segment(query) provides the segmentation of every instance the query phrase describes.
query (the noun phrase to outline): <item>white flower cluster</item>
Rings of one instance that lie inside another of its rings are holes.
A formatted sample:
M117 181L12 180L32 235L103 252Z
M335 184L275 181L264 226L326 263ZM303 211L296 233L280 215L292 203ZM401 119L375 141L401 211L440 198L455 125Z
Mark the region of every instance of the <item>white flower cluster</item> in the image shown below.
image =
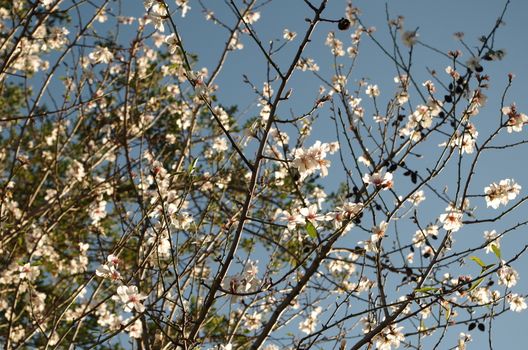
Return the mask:
M292 152L294 157L293 166L297 168L300 174L302 180L316 171L316 170L320 170L321 174L323 177L328 175L328 167L330 166L331 162L325 159L328 153L331 154L335 153L339 149L339 145L337 142L329 143L321 143L320 141L316 141L313 146L312 146L306 150L301 148L296 149Z
M302 58L300 59L299 59L296 65L296 68L302 71L319 71L319 67L315 61L311 58Z
M304 321L302 321L299 325L299 329L303 332L307 334L310 334L314 332L316 328L317 324L317 319L319 315L322 311L322 307L315 307L311 312L308 317L306 317Z
M246 264L243 271L241 273L231 276L225 278L222 282L222 288L229 291L235 295L233 295L235 298L237 293L251 293L256 291L260 288L262 283L258 276L258 261L252 262L254 261L249 260Z
M325 45L330 47L331 51L334 56L344 56L345 52L343 48L343 43L339 39L335 38L335 34L333 32L329 32L325 42Z
M416 231L414 235L412 240L415 247L418 248L422 247L426 243L429 238L435 238L438 236L439 230L438 226L436 225L431 224L424 229L420 229Z
M493 209L497 209L501 204L506 205L511 200L515 199L520 192L521 186L516 183L513 179L502 179L499 184L493 183L488 186L484 188L486 202L488 207L492 207Z
M451 140L450 145L452 147L457 147L461 149L462 154L466 153L471 154L474 152L476 140L478 135L478 132L473 124L468 123L465 128L461 135L458 134Z
M404 327L398 327L395 323L385 329L375 337L376 348L379 350L391 350L393 346L394 348L398 348L401 342L405 340L405 336L401 331Z
M438 116L441 111L442 102L435 100L431 100L425 105L418 105L413 113L408 117L408 121L405 127L399 130L400 137L401 136L409 137L412 141L418 142L422 137L421 134L421 130L431 127L434 117Z
M110 63L114 57L113 53L106 47L98 46L96 46L94 50L88 56L88 57L93 64L101 63L106 64Z
M152 0L144 0L144 6L147 12L147 23L153 23L155 29L160 32L164 32L165 28L163 23L168 14L165 5L159 2Z
M385 168L383 168L377 172L370 174L365 174L363 177L363 182L368 185L370 184L380 189L386 190L392 188L393 184L393 175L389 172L385 172Z
M516 293L513 293L508 295L507 299L509 303L510 309L515 312L520 312L526 309L527 305L524 298Z
M287 40L285 41L290 41L294 40L297 35L297 33L295 32L293 32L287 29L284 29L283 32L283 39Z
M502 107L502 113L508 116L508 120L506 124L508 133L514 132L521 132L524 124L528 122L528 116L522 113L517 112L515 104L510 105L512 106Z
M451 207L446 208L446 213L440 215L439 220L442 223L445 230L455 232L459 230L463 225L462 221L463 213L461 210L455 208Z
M336 228L339 228L346 222L357 217L360 214L364 207L363 203L346 202L341 206L336 207L334 212L327 214L328 220L335 220L334 224ZM348 223L347 230L351 228L351 223Z
M141 313L145 311L145 307L142 301L147 298L147 296L139 292L137 286L131 286L121 285L117 287L117 296L112 297L115 300L119 300L123 303L124 311L129 312L135 309L136 311ZM121 275L117 269L120 262L119 258L111 253L107 258L107 263L100 266L96 269L96 276L112 280L111 281L121 283Z
M499 285L504 285L509 288L510 288L516 285L519 278L518 272L514 270L511 266L503 265L497 272L497 274L499 278Z

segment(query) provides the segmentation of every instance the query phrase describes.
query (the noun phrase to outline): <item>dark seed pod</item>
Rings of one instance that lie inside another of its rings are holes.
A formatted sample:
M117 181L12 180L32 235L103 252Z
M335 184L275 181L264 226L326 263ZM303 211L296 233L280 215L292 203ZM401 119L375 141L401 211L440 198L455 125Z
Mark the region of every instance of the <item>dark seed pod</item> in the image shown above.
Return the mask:
M482 66L481 65L477 65L475 68L476 72L480 73L484 70Z
M445 95L444 97L444 101L447 103L451 103L452 102L452 98L451 95Z
M418 179L417 176L417 172L413 172L411 175L411 180L413 184L416 184Z
M470 323L468 327L468 331L472 331L476 326L476 324L477 323L474 322Z
M351 23L348 19L344 18L341 18L338 23L338 29L344 31L349 29L351 25Z
M492 53L493 52L489 51L487 53L486 52L482 58L483 59L487 61L491 61L493 60Z
M481 323L478 324L478 329L483 332L485 331L485 324Z

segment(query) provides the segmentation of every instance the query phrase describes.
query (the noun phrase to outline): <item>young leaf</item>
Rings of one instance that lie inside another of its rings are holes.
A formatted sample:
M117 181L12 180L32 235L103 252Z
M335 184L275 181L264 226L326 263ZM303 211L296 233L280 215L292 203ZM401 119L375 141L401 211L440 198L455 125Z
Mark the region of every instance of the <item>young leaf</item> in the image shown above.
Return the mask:
M314 239L317 238L317 231L315 227L312 223L308 221L305 226L308 236Z
M482 277L480 278L474 282L473 282L471 286L468 290L468 292L470 292L475 289L483 282L484 278L485 277Z
M491 244L491 248L493 252L497 257L499 259L501 259L501 251L499 247L495 244Z
M189 166L187 170L189 174L191 174L195 171L197 164L199 158L197 158L199 157L195 158Z
M445 317L447 322L448 321L449 321L451 314L451 307L447 306L449 307L445 307L446 313Z
M479 258L475 256L471 256L470 259L471 260L475 262L482 268L486 267L486 264Z
M414 291L417 293L425 293L433 291L437 291L439 289L435 287L421 287L423 288L419 288Z

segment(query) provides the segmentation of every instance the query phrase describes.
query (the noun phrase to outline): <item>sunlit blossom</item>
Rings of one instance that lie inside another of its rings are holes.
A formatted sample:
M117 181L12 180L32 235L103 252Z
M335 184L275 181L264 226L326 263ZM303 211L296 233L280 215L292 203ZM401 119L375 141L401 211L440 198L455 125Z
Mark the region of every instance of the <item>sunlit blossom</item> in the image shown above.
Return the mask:
M322 307L315 307L310 313L299 325L299 328L303 333L310 334L314 332L316 328L317 324L317 319L319 315L322 311Z
M515 104L510 105L512 106L507 106L502 108L502 114L509 116L506 124L508 133L515 132L521 132L524 124L528 122L528 115L518 112Z
M96 46L96 47L93 52L92 52L88 55L89 59L93 61L93 63L103 63L107 64L112 60L114 56L112 52L106 47L98 46Z
M125 312L130 312L134 310L141 313L145 311L145 307L142 302L147 296L143 294L139 293L137 286L126 286L122 285L117 288L117 294L123 304Z
M363 182L368 185L370 184L376 187L384 190L392 188L393 184L393 177L392 173L386 172L382 168L380 171L369 174L365 174L363 177Z
M290 41L294 40L297 35L298 34L287 29L284 29L283 34L283 38L288 41Z
M521 296L515 293L511 293L513 294L508 295L507 299L509 303L510 309L515 312L520 312L526 309L527 307L524 297Z
M504 285L509 288L510 288L516 285L519 277L518 273L511 266L503 265L497 272L497 274L499 278L499 285Z
M443 228L446 230L455 232L459 230L462 226L463 224L462 222L463 212L457 209L453 208L447 208L447 212L441 215L440 214L439 221L443 224Z
M485 197L487 206L496 209L501 205L507 205L509 201L515 199L520 192L521 186L516 183L513 179L504 179L499 182L499 184L493 183L488 186L484 188Z

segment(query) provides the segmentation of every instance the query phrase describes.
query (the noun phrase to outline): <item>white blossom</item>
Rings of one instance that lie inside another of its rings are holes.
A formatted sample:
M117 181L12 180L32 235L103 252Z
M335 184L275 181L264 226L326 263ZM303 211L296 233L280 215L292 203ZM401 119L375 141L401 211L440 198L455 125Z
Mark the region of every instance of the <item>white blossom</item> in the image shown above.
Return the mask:
M117 288L117 294L121 301L124 305L124 309L127 313L135 309L136 311L141 313L145 311L145 307L142 302L147 296L138 292L138 288L135 286L128 286L122 285Z
M518 273L512 267L505 265L504 264L497 272L499 279L498 281L499 285L504 285L509 288L510 288L516 285L519 277Z
M445 230L456 232L461 228L463 224L462 222L463 212L459 210L454 208L450 207L446 208L447 212L439 216L439 221L442 223Z
M311 312L299 325L299 329L303 332L307 334L310 334L314 332L316 328L317 324L317 319L319 315L322 311L322 307L315 307Z
M386 172L382 168L380 171L369 174L365 174L363 177L363 182L368 185L371 184L376 187L385 190L392 188L393 184L393 177L392 173Z
M515 312L520 312L526 309L527 305L524 298L516 293L511 293L513 294L508 295L507 299L509 303L510 309Z
M89 58L94 64L99 63L103 63L107 64L112 60L114 56L112 52L106 47L98 46L96 46L95 50L88 55Z
M499 184L493 183L488 186L484 188L486 202L488 207L492 207L493 209L497 209L501 205L507 205L509 201L515 199L520 192L521 186L516 183L513 179L504 179L499 182Z

